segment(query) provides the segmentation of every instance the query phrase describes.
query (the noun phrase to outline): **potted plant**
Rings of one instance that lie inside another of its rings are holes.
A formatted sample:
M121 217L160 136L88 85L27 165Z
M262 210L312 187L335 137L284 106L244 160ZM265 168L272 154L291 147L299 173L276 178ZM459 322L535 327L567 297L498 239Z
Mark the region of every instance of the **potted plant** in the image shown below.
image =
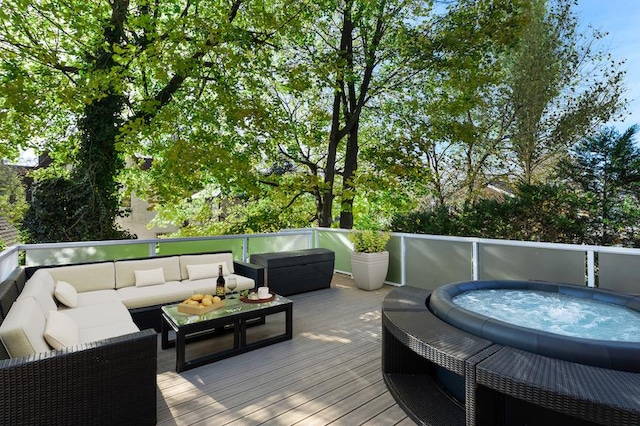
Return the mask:
M354 230L349 235L354 249L351 253L351 268L353 278L358 288L366 290L375 290L381 288L384 283L388 269L389 259L389 253L386 249L386 245L391 235L387 232L372 230Z

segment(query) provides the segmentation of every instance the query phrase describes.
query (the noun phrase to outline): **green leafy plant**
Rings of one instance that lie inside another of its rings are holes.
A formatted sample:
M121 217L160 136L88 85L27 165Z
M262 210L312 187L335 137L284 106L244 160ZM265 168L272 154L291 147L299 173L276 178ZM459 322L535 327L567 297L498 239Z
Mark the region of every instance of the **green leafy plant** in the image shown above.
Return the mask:
M368 253L376 253L385 251L387 242L389 241L391 235L387 232L374 230L354 230L348 235L353 244L355 252Z

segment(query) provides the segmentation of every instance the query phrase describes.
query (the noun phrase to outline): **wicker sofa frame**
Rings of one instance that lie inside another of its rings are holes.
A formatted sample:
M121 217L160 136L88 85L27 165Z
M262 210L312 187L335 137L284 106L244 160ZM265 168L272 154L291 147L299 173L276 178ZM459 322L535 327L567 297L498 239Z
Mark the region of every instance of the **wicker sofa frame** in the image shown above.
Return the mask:
M388 294L382 305L382 367L383 377L392 395L411 418L419 424L446 425L501 425L524 424L537 424L590 425L640 425L640 401L637 397L640 386L640 374L594 367L551 358L499 345L464 332L438 319L427 307L430 290L402 286ZM464 384L464 405L456 401L442 387L435 376L438 369L455 374Z

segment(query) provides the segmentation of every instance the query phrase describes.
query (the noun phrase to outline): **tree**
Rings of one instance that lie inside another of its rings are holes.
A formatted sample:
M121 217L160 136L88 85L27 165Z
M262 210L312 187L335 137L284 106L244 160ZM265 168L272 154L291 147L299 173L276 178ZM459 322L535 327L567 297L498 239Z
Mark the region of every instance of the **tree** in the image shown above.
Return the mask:
M518 177L525 183L531 183L540 168L566 151L571 144L614 117L622 107L622 80L624 73L620 68L621 64L613 60L610 55L599 49L599 43L605 35L598 32L580 34L576 32L577 21L571 9L573 2L569 0L535 0L527 13L527 24L513 49L509 52L507 60L509 72L507 77L509 110L513 115L510 140Z
M496 102L504 95L506 70L505 58L526 23L523 12L529 6L529 2L460 1L451 4L442 16L424 24L413 43L406 48L409 53L418 52L420 61L412 61L412 65L422 71L414 78L415 85L406 89L385 108L396 141L393 149L416 169L427 169L430 195L439 206L451 203L471 203L487 182L506 173L501 166L504 159L512 117L506 110L504 102Z
M497 181L516 187L515 178L526 183L550 173L552 162L566 152L571 143L586 135L598 125L614 117L623 108L621 66L597 47L603 34L578 34L570 0L529 2L455 2L437 23L439 30L426 33L415 46L424 50L422 70L417 79L422 85L407 91L388 108L390 121L396 124L390 130L397 139L392 148L404 163L427 170L418 178L429 181L430 190L425 196L438 206L469 204L481 197L487 185Z
M262 61L266 55L263 51L286 25L292 25L305 7L304 2L244 2L240 0L203 2L170 0L156 1L62 2L58 0L45 0L36 3L10 0L2 5L0 34L1 76L7 84L0 93L6 114L0 125L4 137L1 144L3 153L14 154L16 146L65 144L63 150L74 153L71 179L84 193L86 209L76 209L76 223L83 222L89 239L114 235L114 218L118 213L118 175L124 168L124 156L169 144L168 153L189 156L189 151L180 151L182 134L192 134L216 148L205 147L217 154L226 148L210 137L198 133L206 129L206 120L212 116L212 105L223 105L229 121L241 121L253 115L236 102L236 83L243 68L252 60ZM166 152L159 151L157 166L161 168ZM181 194L194 189L183 188Z
M399 58L398 53L412 26L427 13L419 1L378 0L374 1L345 0L337 2L328 2L317 12L316 19L310 22L302 36L290 38L285 53L276 57L276 73L273 79L264 83L271 97L269 104L273 106L272 120L267 137L277 148L265 153L274 161L287 161L294 165L291 172L298 174L300 183L291 195L297 197L303 193L312 195L316 201L316 220L320 226L331 226L337 212L340 216L340 228L353 227L353 212L356 193L358 162L362 145L361 129L367 118L367 108L379 97L407 83L410 70ZM289 190L291 186L281 187L277 179L270 179L266 184ZM336 200L340 203L338 208L333 207Z
M637 224L640 217L640 149L636 144L634 138L638 130L638 126L632 126L621 135L614 127L602 128L597 134L583 138L572 150L570 157L561 161L558 165L558 176L572 185L590 200L587 211L591 228L591 244L637 246L639 241Z

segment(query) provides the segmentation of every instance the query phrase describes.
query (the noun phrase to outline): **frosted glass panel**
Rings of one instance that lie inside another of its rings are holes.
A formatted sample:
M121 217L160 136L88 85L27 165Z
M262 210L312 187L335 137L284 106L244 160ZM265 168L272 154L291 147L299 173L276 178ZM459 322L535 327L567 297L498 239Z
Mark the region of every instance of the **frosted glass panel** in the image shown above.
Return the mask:
M472 280L472 243L434 240L414 239L406 237L406 284L421 288L434 289L442 285L458 281Z
M506 246L481 243L479 247L479 280L495 279L506 280L535 280L568 283L580 285L585 285L586 257L585 251L568 251L527 247Z
M401 269L402 265L401 248L402 241L401 237L392 236L387 244L387 249L389 252L389 269L387 274L386 281L391 283L402 284L402 273Z
M350 255L353 246L348 237L348 231L340 232L318 231L318 247L325 248L334 251L335 255L335 265L334 269L338 271L351 273Z
M14 250L12 253L4 252L4 256L0 257L0 281L5 279L19 266L18 261L18 250Z
M159 241L157 254L163 256L171 255L192 254L212 252L223 251L232 251L234 259L238 260L242 258L242 239L203 239L199 240L179 241Z
M264 237L258 237L250 238L249 242L248 253L250 254L287 251L304 249L309 248L309 234L303 234L297 235L293 234L274 234L274 236Z
M599 277L598 287L601 288L635 294L640 294L640 280L639 276L640 266L640 256L618 254L598 253Z
M146 243L134 244L112 245L102 245L85 247L46 249L30 249L26 251L25 262L25 266L54 265L60 265L78 263L132 258L149 257L149 244Z

